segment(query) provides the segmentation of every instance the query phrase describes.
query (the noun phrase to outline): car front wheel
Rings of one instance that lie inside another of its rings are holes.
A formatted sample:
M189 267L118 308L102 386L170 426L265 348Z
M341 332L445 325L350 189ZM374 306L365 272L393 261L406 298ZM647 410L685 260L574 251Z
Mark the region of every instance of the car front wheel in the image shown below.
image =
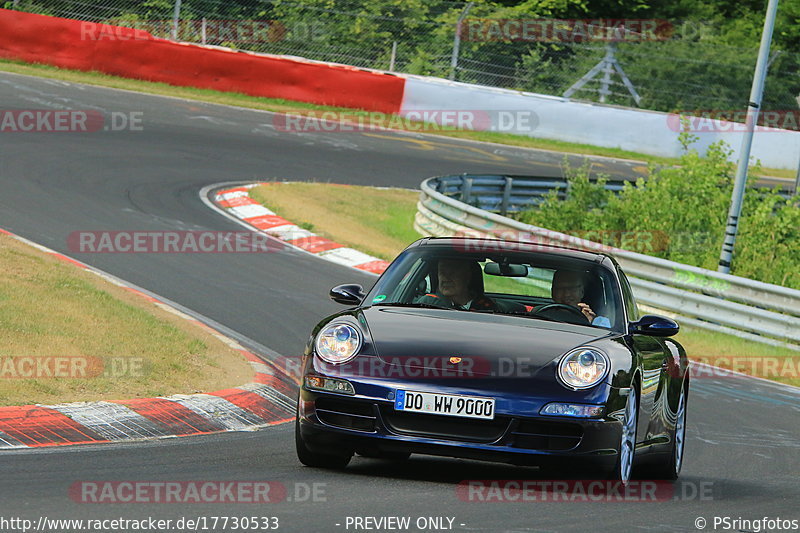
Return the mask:
M687 403L688 399L685 387L682 387L679 399L674 432L673 431L672 447L670 457L665 463L654 466L651 470L652 476L655 479L673 480L677 479L680 473L683 461L686 432L686 421Z
M637 432L638 416L638 398L636 389L632 387L629 393L622 424L619 452L618 451L617 460L615 465L609 474L608 479L620 481L624 484L628 483L631 477L635 456L635 449Z
M301 435L298 418L295 425L295 440L297 456L301 463L307 466L312 467L332 469L343 469L348 465L352 457L352 454L325 454L312 451L307 446Z

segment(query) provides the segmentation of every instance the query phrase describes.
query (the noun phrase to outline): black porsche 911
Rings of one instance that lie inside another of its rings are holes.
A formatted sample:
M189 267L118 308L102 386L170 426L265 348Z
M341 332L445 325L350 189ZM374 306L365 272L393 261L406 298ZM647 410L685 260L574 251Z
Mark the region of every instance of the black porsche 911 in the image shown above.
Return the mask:
M588 467L598 474L627 483L634 466L646 468L654 479L676 479L683 461L689 381L688 360L682 346L671 338L679 329L674 320L652 315L640 315L627 278L611 255L536 244L477 239L426 238L413 243L396 258L366 295L358 284L333 287L329 297L351 307L324 319L314 328L304 354L295 434L298 458L308 466L344 468L354 454L403 460L413 453L480 459L555 468Z

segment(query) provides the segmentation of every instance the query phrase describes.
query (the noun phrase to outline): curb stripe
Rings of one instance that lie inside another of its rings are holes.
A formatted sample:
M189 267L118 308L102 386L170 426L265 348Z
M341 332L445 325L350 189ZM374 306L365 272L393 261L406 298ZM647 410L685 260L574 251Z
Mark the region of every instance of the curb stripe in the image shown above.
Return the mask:
M349 266L353 266L377 260L375 258L352 248L343 247L319 253L318 255L330 261Z
M257 384L246 384L238 388L255 394L279 406L287 413L293 415L296 409L296 401L291 397L278 391L273 387L269 387Z
M32 406L8 407L0 409L0 431L27 446L32 447L46 446L73 443L94 443L109 442L102 436L72 420L59 412L45 407L30 405Z
M251 362L258 363L264 363L264 361L260 358L251 352L240 347L237 350L245 359Z
M230 208L233 207L237 207L247 205L257 205L257 203L248 196L238 196L227 200L223 200L219 202L221 206Z
M272 212L258 204L254 204L248 205L230 208L230 211L240 218L244 219L263 216L272 214Z
M287 240L288 243L303 249L314 254L329 250L343 246L327 238L316 235L311 235L313 236Z
M213 395L221 398L244 410L255 414L268 423L285 419L295 413L293 409L287 410L281 405L271 402L264 402L265 397L250 391L239 388L235 388L213 393Z
M388 262L343 245L309 231L301 228L254 201L249 196L250 189L262 185L270 185L274 183L263 182L211 192L203 199L210 206L249 225L250 227L274 237L294 247L335 263L375 274L381 274L388 266ZM246 203L245 196L254 203ZM236 199L235 206L232 199Z
M278 215L263 215L265 216L246 218L245 221L259 229L264 230L268 230L274 227L291 224L286 220Z
M218 432L225 428L215 424L180 404L163 398L149 398L147 399L129 400L114 402L122 404L146 418L157 422L166 428L171 435L183 436L204 434Z
M289 403L294 410L296 393L299 383L291 382L285 379L274 378L270 381L268 381L264 384L269 385L269 387L275 394L279 394L288 399ZM261 389L255 389L254 392L257 392Z
M216 424L220 425L223 429L235 431L249 429L253 426L263 425L268 422L253 414L248 412L220 397L209 394L198 394L183 396L174 396L167 399L176 402L204 418L212 420Z
M275 381L275 377L268 374L258 373L254 376L253 381L255 383L268 385L272 385Z
M267 365L262 362L257 362L249 361L250 366L254 370L256 374L265 374L271 378L274 374L273 369Z
M145 417L121 404L106 402L91 402L93 403L52 405L47 407L58 411L78 423L90 429L110 441L164 437L170 434L167 428Z
M245 196L250 196L246 188L241 187L224 191L220 191L217 195L217 200L229 200L240 197Z
M27 446L18 440L5 433L0 430L0 449L19 448L27 448Z
M282 241L286 242L290 240L305 239L315 236L316 235L309 231L292 224L292 225L278 227L267 231L268 234Z
M379 274L386 270L389 264L389 262L382 260L377 260L353 266L355 268Z

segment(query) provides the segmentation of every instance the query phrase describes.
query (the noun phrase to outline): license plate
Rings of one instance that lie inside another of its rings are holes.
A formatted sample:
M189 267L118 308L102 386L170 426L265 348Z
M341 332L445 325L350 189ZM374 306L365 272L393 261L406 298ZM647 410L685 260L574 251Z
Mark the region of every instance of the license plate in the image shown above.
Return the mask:
M478 397L398 390L394 405L397 411L415 412L481 419L494 419L495 402L494 398Z

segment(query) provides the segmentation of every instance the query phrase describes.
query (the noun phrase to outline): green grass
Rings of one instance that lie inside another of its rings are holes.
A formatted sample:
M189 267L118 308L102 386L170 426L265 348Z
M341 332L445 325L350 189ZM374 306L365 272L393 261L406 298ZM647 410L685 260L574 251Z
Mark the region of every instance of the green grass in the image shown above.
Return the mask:
M48 65L32 64L6 59L0 59L0 71L37 76L72 82L182 98L218 104L285 113L302 114L314 111L336 111L345 116L369 116L371 112L312 104L281 99L258 97L232 92L222 92L213 90L174 86L164 83L132 79L109 75L95 71L89 72L62 69ZM631 159L659 165L674 165L678 163L678 158L659 157L615 148L609 148L495 132L456 130L437 126L428 133L435 135L522 147L583 155L592 155L623 159ZM795 170L761 168L760 175L783 178L795 178Z
M240 354L206 332L126 290L32 248L5 235L0 235L0 346L0 405L52 404L72 401L113 400L218 390L242 384L251 378L253 372ZM31 376L25 373L38 361L54 361L55 357L74 362L87 369L58 376L51 375Z
M687 353L692 359L728 369L800 387L800 352L756 342L752 342L721 333L696 328L682 327L676 338L686 349Z
M251 192L252 197L270 209L303 228L312 229L316 233L382 259L391 260L410 243L420 238L412 227L419 193L403 189L380 189L332 184L295 182L291 183L273 183L254 188Z

